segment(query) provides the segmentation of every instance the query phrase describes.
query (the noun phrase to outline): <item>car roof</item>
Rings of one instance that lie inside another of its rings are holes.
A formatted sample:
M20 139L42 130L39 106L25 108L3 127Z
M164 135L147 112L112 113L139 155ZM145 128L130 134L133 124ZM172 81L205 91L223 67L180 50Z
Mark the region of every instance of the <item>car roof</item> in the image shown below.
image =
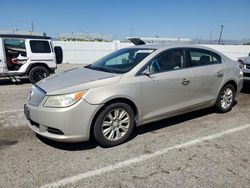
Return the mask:
M194 48L208 50L218 54L225 57L225 55L216 50L213 49L205 46L194 44L147 44L143 45L137 45L129 47L127 48L134 48L147 49L164 50L165 50L173 48Z
M162 49L177 48L194 48L205 49L214 51L214 50L208 47L194 44L147 44L143 45L137 45L129 47L130 48L135 48L150 49Z
M0 34L0 38L23 38L27 39L25 38L30 39L51 39L51 37L45 36L30 35L26 35L12 34Z

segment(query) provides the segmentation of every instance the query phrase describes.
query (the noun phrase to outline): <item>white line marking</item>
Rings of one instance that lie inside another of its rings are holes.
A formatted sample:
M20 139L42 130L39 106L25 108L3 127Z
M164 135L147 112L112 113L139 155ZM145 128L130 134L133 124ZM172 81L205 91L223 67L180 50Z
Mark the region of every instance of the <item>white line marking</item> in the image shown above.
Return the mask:
M86 178L92 177L95 176L121 168L137 163L165 154L170 151L173 150L181 148L189 147L202 142L214 139L240 131L245 129L250 128L250 124L248 124L242 126L224 131L211 135L200 138L193 140L180 144L167 148L162 149L150 154L147 154L121 162L116 164L105 167L80 174L62 179L55 182L51 183L41 186L41 188L48 188L66 186L66 185L75 183Z
M10 113L19 112L23 111L23 109L19 109L15 110L5 111L0 111L0 114Z

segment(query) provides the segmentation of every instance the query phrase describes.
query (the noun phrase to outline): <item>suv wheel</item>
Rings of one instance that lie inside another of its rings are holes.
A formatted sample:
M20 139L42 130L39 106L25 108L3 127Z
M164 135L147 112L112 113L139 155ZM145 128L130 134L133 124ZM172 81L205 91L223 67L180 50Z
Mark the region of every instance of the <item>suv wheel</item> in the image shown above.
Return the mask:
M35 66L37 67L33 67L30 71L29 74L29 78L30 82L34 84L47 77L51 74L50 73L48 69L42 66Z
M235 99L235 91L234 87L231 84L227 84L229 85L224 86L222 90L221 90L216 103L216 107L219 112L223 113L227 112L231 110L233 105L234 105Z
M133 130L135 123L134 113L132 109L128 104L124 103L114 103L104 108L104 109L98 116L95 122L93 131L94 138L101 146L108 147L119 145L127 140L131 134Z

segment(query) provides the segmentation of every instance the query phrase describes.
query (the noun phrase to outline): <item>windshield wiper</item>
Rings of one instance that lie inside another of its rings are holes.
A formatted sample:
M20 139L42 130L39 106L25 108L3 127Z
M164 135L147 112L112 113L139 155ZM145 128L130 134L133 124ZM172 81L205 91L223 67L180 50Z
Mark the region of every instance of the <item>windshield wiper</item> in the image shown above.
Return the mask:
M100 66L96 67L98 66L96 66L88 65L84 67L87 68L94 70L98 70L106 72L112 72L112 73L114 72L110 70L103 67L98 67Z
M84 67L87 68L94 70L98 70L106 72L114 73L119 74L124 73L124 71L116 69L105 67L97 66L93 66L90 64Z

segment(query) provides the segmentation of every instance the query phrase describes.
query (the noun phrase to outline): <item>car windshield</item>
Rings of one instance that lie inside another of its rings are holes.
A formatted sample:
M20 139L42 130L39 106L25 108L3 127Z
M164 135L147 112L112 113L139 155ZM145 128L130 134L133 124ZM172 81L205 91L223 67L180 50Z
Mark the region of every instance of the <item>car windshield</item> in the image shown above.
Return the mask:
M108 72L117 73L125 73L129 71L133 68L152 52L155 50L153 49L152 49L132 48L128 48L124 49L118 50L106 56L101 59L90 65L86 66L86 68Z

